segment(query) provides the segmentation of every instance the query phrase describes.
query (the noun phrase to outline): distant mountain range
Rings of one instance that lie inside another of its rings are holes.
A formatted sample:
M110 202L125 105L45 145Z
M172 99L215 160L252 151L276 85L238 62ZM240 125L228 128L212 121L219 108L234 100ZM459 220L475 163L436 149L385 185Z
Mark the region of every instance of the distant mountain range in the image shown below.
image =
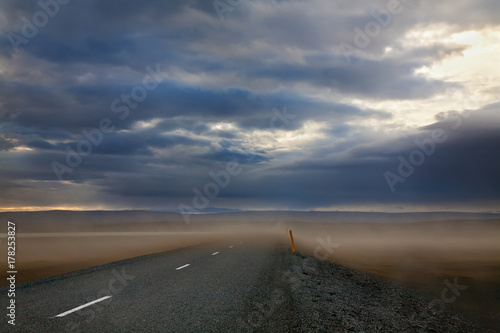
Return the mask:
M438 221L451 220L477 220L500 219L500 214L490 213L433 212L427 213L385 213L363 212L323 212L301 211L238 211L214 209L200 214L191 214L189 219L193 222L271 222L285 221L292 222L371 222L375 223L388 222L396 223L402 222ZM97 224L104 223L108 224L119 223L154 222L184 222L182 214L175 212L166 212L135 210L125 211L73 211L57 210L55 211L18 212L0 212L0 220L5 221L9 220L32 224L60 223L71 224Z

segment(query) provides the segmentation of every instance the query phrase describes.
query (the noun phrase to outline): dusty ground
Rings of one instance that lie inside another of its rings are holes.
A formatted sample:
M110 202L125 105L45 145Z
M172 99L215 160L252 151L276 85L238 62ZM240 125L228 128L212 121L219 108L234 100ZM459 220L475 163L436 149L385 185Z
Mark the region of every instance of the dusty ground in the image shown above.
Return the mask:
M471 313L447 303L440 303L440 294L423 294L395 281L382 279L378 276L357 271L341 265L325 261L319 261L311 257L297 253L290 261L290 270L283 275L290 287L290 293L294 303L300 306L302 314L296 326L300 327L296 332L423 332L498 333L498 321L483 313ZM266 329L256 331L266 332Z
M456 221L397 223L349 223L285 222L248 224L236 226L229 223L205 224L193 224L188 227L182 223L120 223L92 225L73 224L62 227L58 224L18 224L18 234L16 256L18 273L16 281L21 282L71 271L118 260L192 245L224 237L234 237L235 232L253 238L272 234L287 243L289 239L288 229L292 229L297 249L301 252L329 262L334 262L405 284L433 299L440 299L441 292L446 286L444 281L456 281L466 287L454 301L446 304L446 308L453 308L492 327L500 327L500 220L476 221ZM65 235L45 235L41 237L26 235L33 232L70 233ZM6 239L1 239L0 246L2 253L6 253ZM6 286L5 274L3 269L0 286ZM6 268L6 256L0 256L0 264Z
M464 286L460 294L446 305L447 308L453 308L463 312L465 317L476 318L491 328L500 327L500 221L449 221L402 224L350 224L318 225L314 227L297 224L288 227L293 228L297 247L305 253L366 272L378 275L388 280L398 281L431 298L441 299L441 293L446 287L446 281Z
M181 233L164 234L160 236L140 234L132 235L133 233L128 232L123 234L117 233L107 237L105 232L98 236L77 235L79 233L69 233L65 236L59 237L52 236L42 237L24 237L21 233L16 241L17 283L59 274L111 262L157 252L161 252L177 248L189 246L212 240L221 237L216 234L187 232ZM6 271L1 271L0 287L7 286ZM6 261L2 255L1 265L6 268ZM6 253L5 242L2 242L2 252Z

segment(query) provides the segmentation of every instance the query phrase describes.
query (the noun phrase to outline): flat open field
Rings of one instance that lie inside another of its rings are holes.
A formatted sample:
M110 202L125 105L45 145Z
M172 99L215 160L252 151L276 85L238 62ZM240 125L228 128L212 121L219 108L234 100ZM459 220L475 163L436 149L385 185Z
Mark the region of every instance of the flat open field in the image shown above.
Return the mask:
M500 220L493 219L480 221L468 220L412 222L397 223L323 222L261 222L249 223L211 222L195 223L188 226L181 223L162 222L83 224L75 223L65 225L45 223L27 224L18 223L16 257L18 273L17 282L27 281L119 260L217 240L244 236L250 240L272 235L280 242L289 243L288 230L292 228L297 251L401 282L439 299L446 280L465 287L457 298L449 305L492 318L500 318ZM2 234L1 249L6 252L5 234ZM6 286L5 270L2 274L1 287ZM3 255L0 260L2 267L6 267L6 259Z
M498 327L500 323L500 220L488 221L444 221L411 223L407 224L369 223L340 223L313 227L298 223L293 225L297 248L306 248L308 253L324 257L328 260L352 267L358 270L382 276L389 279L399 281L438 299L443 289L447 287L446 281L463 286L457 297L447 305L461 309L478 317L486 318L493 321L489 327Z

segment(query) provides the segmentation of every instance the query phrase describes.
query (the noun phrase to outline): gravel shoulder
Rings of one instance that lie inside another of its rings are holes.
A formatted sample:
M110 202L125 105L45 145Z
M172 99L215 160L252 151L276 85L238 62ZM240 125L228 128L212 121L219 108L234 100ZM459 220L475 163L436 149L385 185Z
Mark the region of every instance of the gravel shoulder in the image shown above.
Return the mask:
M417 292L404 285L369 274L357 271L341 265L316 259L299 253L294 254L288 253L280 265L283 270L279 275L281 279L281 286L275 287L275 291L282 288L283 300L278 306L289 314L286 320L282 320L282 324L288 326L288 332L497 332L494 330L482 327L479 320L459 311L444 303ZM263 325L254 331L269 332Z

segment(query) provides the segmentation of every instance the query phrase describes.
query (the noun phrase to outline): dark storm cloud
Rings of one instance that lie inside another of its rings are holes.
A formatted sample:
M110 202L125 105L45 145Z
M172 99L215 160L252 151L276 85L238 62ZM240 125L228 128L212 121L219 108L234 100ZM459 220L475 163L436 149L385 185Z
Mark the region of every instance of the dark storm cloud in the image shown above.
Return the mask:
M307 158L300 162L289 164L269 170L260 177L260 183L252 190L257 191L257 186L261 185L265 186L264 195L277 198L290 205L302 205L302 208L327 206L333 203L342 204L357 202L381 203L386 202L431 204L435 202L446 202L496 200L500 194L500 155L497 150L500 145L500 118L498 114L500 104L495 104L473 113L469 118L454 117L427 127L418 134L385 142L377 142L361 145L346 151L340 156L311 159ZM423 151L417 143L432 140L432 130L441 130L446 138L443 143L434 142L435 150L430 154L425 154L424 163L414 167L414 172L400 183L395 184L396 191L392 192L383 173L390 171L397 175L401 156L408 162L413 151ZM301 193L301 197L296 197L295 193Z
M427 80L423 78L413 77L412 73L417 68L421 67L424 63L418 63L398 64L391 61L378 62L366 60L351 67L338 66L315 68L308 65L275 67L271 69L259 69L248 76L268 77L285 81L290 80L294 82L303 82L320 87L327 87L343 93L354 94L362 94L373 98L388 99L419 99L429 97L440 91L455 87L457 86L437 80Z
M272 80L277 85L303 82L307 84L334 89L344 93L393 98L423 98L447 87L446 82L422 80L411 75L413 69L428 64L429 60L416 58L409 53L404 54L406 65L400 58L380 61L358 58L361 63L356 66L347 65L342 54L327 56L334 61L320 63L311 55L303 58L308 62L302 65L292 64L281 64L275 60L282 53L281 48L295 47L299 50L323 53L341 42L343 33L351 34L353 22L365 23L374 19L368 15L369 3L366 12L334 17L317 16L318 20L308 19L304 14L303 9L314 12L311 7L299 2L281 2L270 5L268 12L261 13L250 5L248 20L232 25L230 29L223 29L218 22L212 6L198 2L185 2L177 1L168 5L161 2L148 1L139 5L114 2L104 5L100 2L82 4L75 2L60 8L60 13L24 47L24 51L38 58L57 63L85 63L97 65L123 65L140 71L148 64L161 62L171 67L177 67L193 73L205 72L215 76L235 71L245 81L264 79ZM367 52L378 52L411 27L407 21L393 19L398 26L381 33L381 38L375 38ZM268 50L263 50L258 54L235 54L238 48L246 48L254 42L262 43L263 38ZM38 7L25 8L21 10L7 7L6 12L15 12L20 21L22 16L36 11ZM191 24L183 24L180 19L193 20L196 14L205 19ZM385 84L374 84L373 79L384 72ZM442 46L432 46L427 52ZM385 32L390 38L384 41ZM412 12L402 12L407 16ZM384 8L382 0L379 5Z
M477 124L469 123L456 130L450 129L450 123L436 123L433 128L443 128L448 136L446 142L436 145L436 151L403 182L396 184L396 192L392 193L383 175L387 170L398 174L399 156L407 158L413 150L418 149L414 139L424 140L432 135L429 128L414 136L398 138L388 143L374 143L348 150L339 158L329 157L313 159L305 157L303 161L293 162L285 166L273 168L257 173L245 173L233 179L231 184L213 203L230 198L242 203L249 199L258 198L264 202L304 209L340 204L392 203L405 204L431 204L435 202L454 204L462 201L473 202L496 199L499 195L500 179L498 172L500 165L498 150L500 143L498 123L486 126L480 120ZM124 202L134 203L126 197L134 198L149 197L152 204L168 199L172 202L190 202L195 187L201 188L211 180L207 172L221 170L223 165L215 162L207 164L211 159L203 156L204 166L194 163L181 165L173 158L160 159L146 156L100 157L96 154L76 172L69 176L77 183L84 182L98 186L107 194L124 198ZM52 170L39 168L35 165L49 165L51 157L46 156L40 160L31 158L23 160L18 170L1 173L11 179L53 179ZM221 156L216 157L222 161L239 156ZM16 166L14 160L11 165Z
M8 140L5 138L1 136L0 137L0 151L5 151L15 147L15 145L11 142L13 141Z
M211 180L209 173L223 170L228 161L238 161L244 170L212 205L230 200L237 205L250 200L266 206L280 205L308 209L337 204L390 203L428 203L444 197L451 201L498 198L498 138L497 104L479 111L456 130L447 128L448 138L404 183L396 184L397 191L392 193L383 175L388 170L397 173L399 155L406 156L415 148L415 138L425 139L433 128L447 125L441 121L414 135L393 137L357 123L391 119L391 112L347 104L343 98L411 101L429 98L460 86L456 82L425 78L414 74L416 69L432 65L464 50L463 46L438 43L421 46L402 46L401 39L419 24L449 23L453 32L499 24L499 1L456 1L452 4L432 1L411 1L364 49L355 51L349 64L338 47L342 41L353 45L354 29L374 19L369 9L386 10L388 1L362 1L355 5L350 1L248 1L227 14L222 24L211 0L74 1L59 7L57 14L14 53L8 33L22 34L24 17L32 21L33 15L41 10L37 1L3 1L0 6L0 182L5 190L0 193L0 201L21 205L38 205L53 201L55 206L71 197L62 190L82 191L75 198L92 197L84 203L107 202L111 205L153 208L163 207L176 208L178 203L191 201L194 188L201 188ZM60 182L51 166L55 162L67 165L68 147L77 152L80 141L87 139L83 131L97 130L102 118L110 118L114 127L73 170L64 175L65 182ZM112 103L141 83L147 73L146 66L161 67L163 82L124 117L112 109ZM293 117L273 128L274 108L281 112L286 108ZM280 144L287 134L309 142L307 148ZM304 127L322 125L315 133L305 132ZM387 47L395 50L394 55L385 55ZM256 135L262 142L251 142Z
M173 129L188 125L190 130L199 131L203 129L203 123L194 124L189 118L195 117L210 121L223 121L235 122L244 127L253 127L268 128L272 108L290 104L300 111L293 125L300 126L302 122L312 118L320 120L325 117L336 117L338 121L361 116L388 117L387 113L371 110L362 110L346 105L320 102L296 95L279 93L274 95L255 94L245 90L233 89L216 92L188 86L180 86L170 82L164 83L149 94L148 98L135 109L130 109L129 115L125 120L120 120L121 113L115 112L111 109L112 101L124 94L130 94L132 84L128 85L110 82L111 86L100 84L96 86L82 86L67 88L61 87L61 90L39 86L27 86L23 84L0 83L5 88L3 97L4 105L0 113L3 120L21 126L42 129L64 129L76 135L84 128L97 127L101 118L108 117L115 121L118 129L128 129L137 121L159 118L167 119L160 125L165 129Z

